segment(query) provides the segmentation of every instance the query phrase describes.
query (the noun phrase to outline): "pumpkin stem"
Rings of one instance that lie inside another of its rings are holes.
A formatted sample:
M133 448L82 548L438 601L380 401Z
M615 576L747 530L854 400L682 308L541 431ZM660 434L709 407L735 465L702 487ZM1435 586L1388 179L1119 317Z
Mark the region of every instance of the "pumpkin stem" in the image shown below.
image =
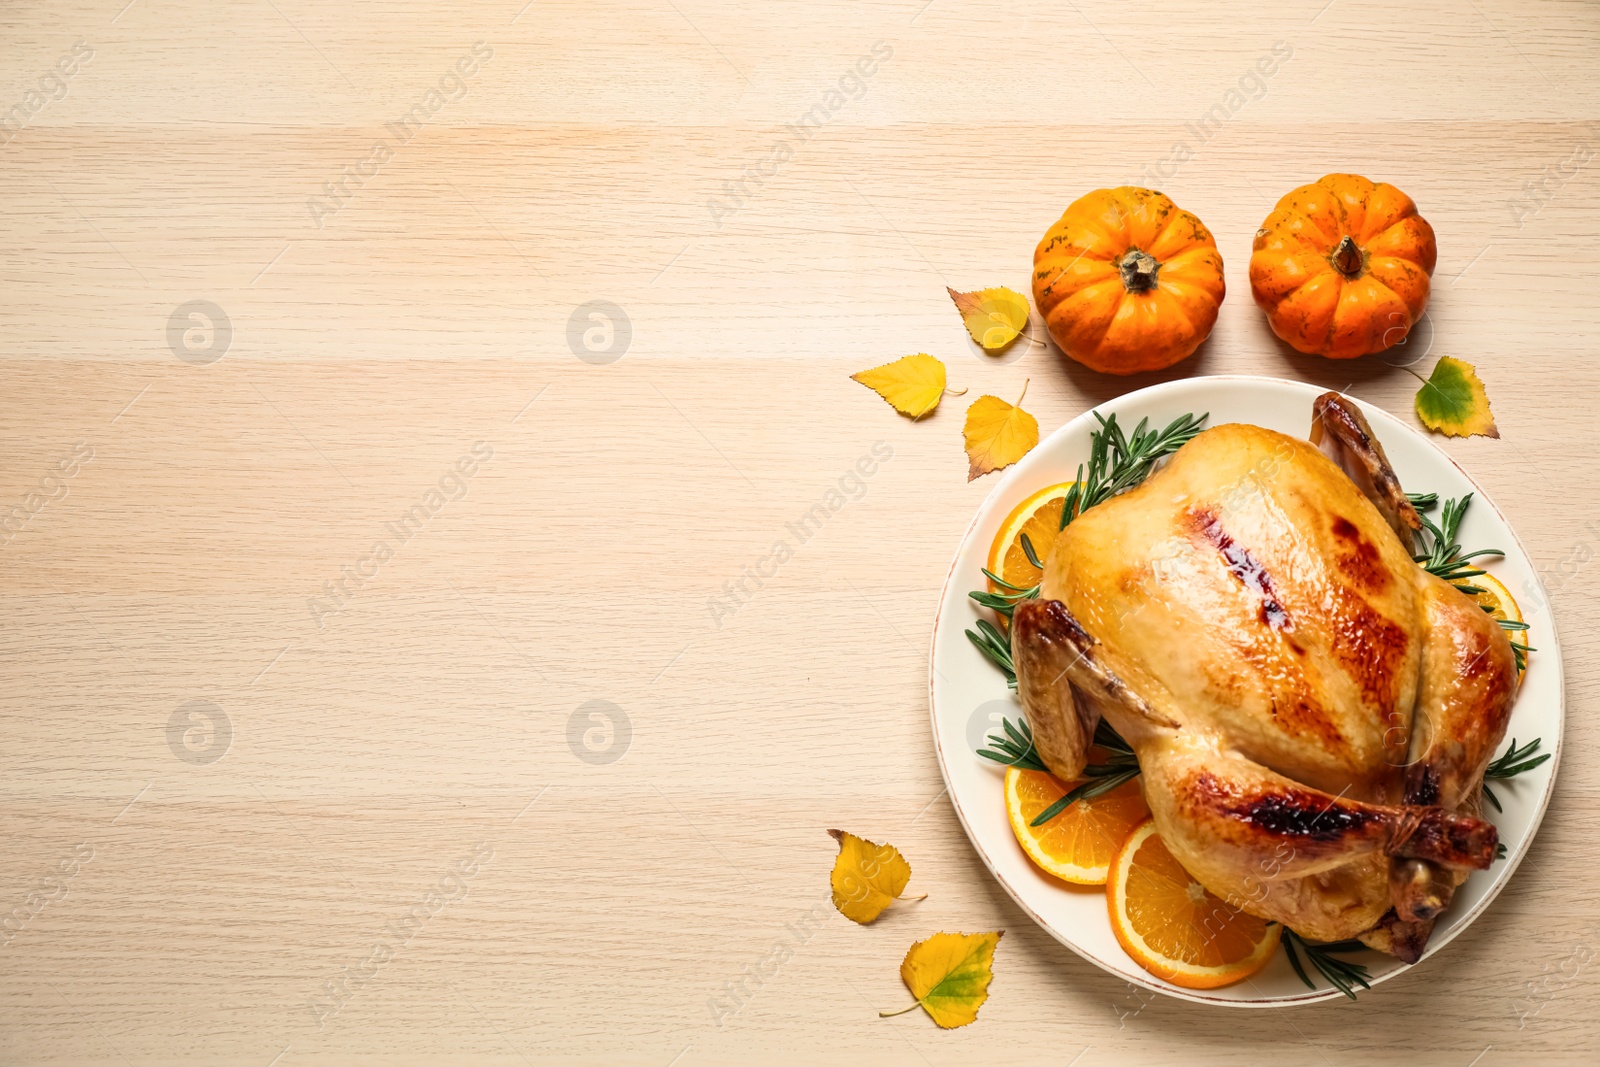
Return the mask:
M1355 278L1361 274L1364 264L1364 254L1351 236L1345 235L1330 256L1330 261L1337 271L1349 278Z
M1127 291L1135 293L1144 292L1155 288L1161 263L1145 252L1133 248L1123 256L1118 265L1122 280Z

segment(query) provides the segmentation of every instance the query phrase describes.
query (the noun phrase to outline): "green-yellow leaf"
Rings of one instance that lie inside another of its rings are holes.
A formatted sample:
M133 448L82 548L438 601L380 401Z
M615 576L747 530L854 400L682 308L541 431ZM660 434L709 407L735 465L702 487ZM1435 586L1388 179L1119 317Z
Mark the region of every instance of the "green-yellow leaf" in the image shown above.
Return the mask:
M1493 438L1499 438L1484 386L1471 364L1445 356L1439 360L1430 376L1416 395L1415 406L1418 416L1428 428L1452 436L1482 435Z
M994 953L1003 931L970 935L939 933L912 945L900 968L902 979L917 1001L940 1028L956 1028L973 1022L988 996ZM881 1017L902 1012L880 1012Z
M911 874L909 864L892 845L880 845L840 830L828 830L841 847L830 878L834 906L848 919L863 924L873 921L904 891Z
M944 365L934 357L921 353L904 357L891 363L851 375L852 379L874 390L898 411L913 418L919 418L937 406L946 388L946 371Z
M1014 405L992 395L983 395L968 408L964 430L965 447L969 458L969 481L1017 461L1039 442L1039 429L1036 419L1020 407L1022 396Z
M1016 338L1028 321L1030 310L1027 299L1021 294L1003 287L964 293L946 288L961 315L965 326L974 341L988 351L995 351L1003 348Z

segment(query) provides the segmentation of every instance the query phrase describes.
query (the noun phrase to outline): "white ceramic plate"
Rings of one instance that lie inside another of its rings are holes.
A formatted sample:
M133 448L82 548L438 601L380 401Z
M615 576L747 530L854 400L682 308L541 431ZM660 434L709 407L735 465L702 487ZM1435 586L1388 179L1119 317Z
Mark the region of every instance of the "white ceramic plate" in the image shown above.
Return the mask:
M985 613L968 599L967 592L984 587L981 570L999 523L1027 495L1046 485L1071 480L1089 452L1094 416L1087 411L1052 434L1003 476L980 508L955 556L940 602L931 648L930 699L935 744L954 807L983 862L1022 908L1057 939L1101 968L1130 982L1183 999L1210 1004L1259 1007L1309 1003L1343 996L1308 969L1321 988L1308 991L1282 954L1254 978L1218 990L1198 991L1180 988L1149 974L1124 952L1110 928L1103 891L1095 887L1070 888L1035 868L1015 840L1006 818L1001 785L1004 768L975 754L1002 715L1021 718L1020 708L1001 675L963 635ZM1506 557L1486 560L1486 569L1511 589L1531 627L1526 639L1535 649L1518 695L1507 736L1525 742L1539 736L1553 759L1513 780L1494 786L1505 812L1489 812L1509 853L1486 872L1473 872L1435 928L1421 966L1425 966L1489 905L1523 860L1549 800L1558 763L1564 718L1561 656L1545 595L1526 553L1504 517L1471 478L1421 433L1380 409L1361 404L1407 491L1440 493L1441 499L1474 493L1459 538L1466 548L1504 548ZM1215 376L1176 381L1133 392L1097 408L1103 416L1115 413L1128 433L1146 415L1156 428L1183 414L1209 412L1208 427L1228 422L1252 423L1304 438L1310 429L1312 400L1324 390L1307 384L1263 377ZM1365 949L1348 957L1369 967L1374 986L1407 968L1392 957Z

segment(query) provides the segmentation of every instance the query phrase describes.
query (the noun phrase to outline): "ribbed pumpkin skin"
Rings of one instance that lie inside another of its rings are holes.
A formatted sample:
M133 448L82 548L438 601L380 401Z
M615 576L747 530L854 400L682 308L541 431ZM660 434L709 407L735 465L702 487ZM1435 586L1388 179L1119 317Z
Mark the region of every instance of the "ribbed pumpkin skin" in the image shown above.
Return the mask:
M1168 367L1191 355L1210 333L1225 293L1222 260L1212 234L1196 216L1180 209L1165 195L1141 187L1097 190L1074 201L1040 241L1034 256L1033 296L1052 337L1069 357L1100 372L1125 375ZM1145 253L1159 263L1154 286L1144 291L1130 291L1118 264L1133 251Z
M1276 335L1301 352L1337 359L1353 358L1387 349L1405 338L1426 307L1437 253L1434 229L1419 215L1412 199L1391 184L1374 183L1359 175L1331 174L1284 195L1257 233L1249 266L1252 293ZM1335 267L1335 254L1345 236L1350 236L1361 256L1357 274L1348 274Z

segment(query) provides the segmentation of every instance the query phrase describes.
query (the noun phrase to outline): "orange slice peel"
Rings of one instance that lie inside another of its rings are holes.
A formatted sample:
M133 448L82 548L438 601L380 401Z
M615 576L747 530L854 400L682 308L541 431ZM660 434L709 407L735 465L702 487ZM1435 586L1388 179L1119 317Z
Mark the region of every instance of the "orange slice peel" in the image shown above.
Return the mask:
M1113 859L1107 886L1108 911L1115 936L1134 961L1154 975L1182 988L1211 989L1243 980L1262 970L1277 952L1283 927L1236 909L1208 891L1181 866L1162 841L1151 819L1134 828Z

